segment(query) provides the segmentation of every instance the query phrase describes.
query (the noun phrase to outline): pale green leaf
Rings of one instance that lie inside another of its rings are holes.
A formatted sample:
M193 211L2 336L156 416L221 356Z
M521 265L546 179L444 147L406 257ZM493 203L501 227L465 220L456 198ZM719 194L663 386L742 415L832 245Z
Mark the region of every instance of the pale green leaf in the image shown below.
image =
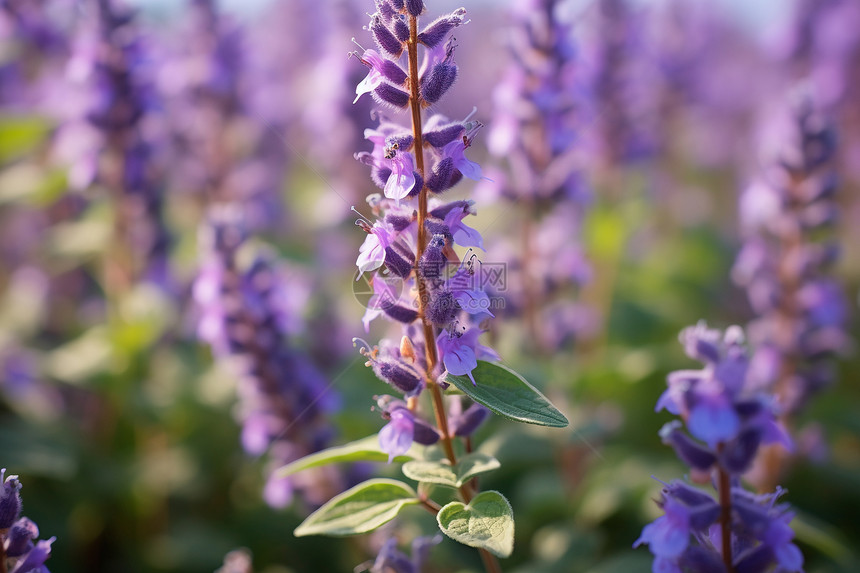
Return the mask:
M495 458L485 453L476 452L460 458L457 464L456 470L458 481L458 487L464 484L477 475L498 469L501 463Z
M506 498L496 491L487 491L478 495L467 505L460 502L452 502L443 507L437 515L437 521L442 532L456 541L469 546L484 549L499 557L509 557L513 550L514 538L514 522L512 509Z
M393 519L403 507L419 503L417 495L413 489L400 481L385 479L374 479L363 482L336 496L313 513L293 531L296 537L315 535L346 536L369 532Z
M494 470L500 467L499 461L489 455L481 453L473 453L461 458L453 468L447 460L432 461L422 460L416 460L404 464L402 471L409 478L421 482L442 485L455 488L459 488L476 475Z
M380 449L378 437L375 433L374 435L340 446L329 448L301 458L276 470L276 475L282 478L307 469L328 465L333 463L366 461L387 462L389 455ZM407 462L416 457L414 453L415 445L407 453L395 457L393 461L400 462Z
M431 483L455 488L459 487L456 473L448 461L429 461L417 460L408 462L402 466L402 470L406 477L424 483Z

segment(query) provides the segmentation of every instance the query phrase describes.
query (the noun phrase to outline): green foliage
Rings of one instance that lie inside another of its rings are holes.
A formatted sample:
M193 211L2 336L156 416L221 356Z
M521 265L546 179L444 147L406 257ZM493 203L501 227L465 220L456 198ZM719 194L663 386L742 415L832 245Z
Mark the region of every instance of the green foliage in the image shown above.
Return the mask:
M476 476L499 468L500 464L494 457L481 453L474 453L460 458L453 468L447 460L435 461L417 460L408 462L403 466L402 471L409 478L424 483L431 483L456 488L460 488L471 479Z
M313 513L295 529L294 534L298 537L313 535L346 536L372 531L396 517L403 507L420 503L417 494L407 485L398 481L386 479L374 479L363 482L336 496Z
M502 365L478 360L478 366L472 372L476 385L466 376L448 375L447 380L470 398L488 408L495 413L511 420L536 425L562 428L569 425L567 418L553 406L545 396L516 372Z
M285 477L307 469L323 466L335 463L352 462L387 462L389 455L380 449L378 437L375 433L374 435L340 446L328 448L301 458L276 470L279 477ZM420 446L414 445L407 453L395 457L393 461L402 462L408 462L415 457L408 452L413 452Z
M437 521L441 530L449 537L462 544L486 550L495 555L504 558L510 556L513 551L514 539L514 521L512 508L506 498L498 492L490 490L481 493L474 497L468 505L458 502L452 502L443 507L437 515Z

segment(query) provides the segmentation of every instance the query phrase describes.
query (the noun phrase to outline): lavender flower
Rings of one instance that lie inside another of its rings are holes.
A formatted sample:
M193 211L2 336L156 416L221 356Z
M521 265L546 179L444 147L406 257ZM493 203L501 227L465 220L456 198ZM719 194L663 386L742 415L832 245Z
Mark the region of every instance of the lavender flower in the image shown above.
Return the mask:
M178 41L165 55L159 86L164 97L170 123L170 139L173 156L172 183L178 192L197 194L203 204L242 202L248 223L255 228L270 227L283 223L284 215L278 195L284 177L286 161L283 146L284 121L273 113L255 92L269 94L276 91L282 78L266 76L267 83L262 85L264 73L256 68L262 65L251 59L250 41L242 27L218 11L217 3L212 0L193 0Z
M566 314L559 312L559 305L570 306L570 291L576 291L590 279L591 271L580 242L582 221L591 197L579 168L581 153L579 132L583 127L584 86L576 47L572 37L572 24L563 20L562 3L555 0L527 0L515 4L510 36L511 61L502 83L494 92L495 114L489 141L490 152L509 165L508 173L492 175L496 183L484 186L495 194L516 203L526 219L522 223L521 244L506 247L516 256L499 257L509 261L510 273L504 311L507 315L524 314L530 342L539 349L555 348L564 341L586 333L579 329L586 321L575 319L563 322L555 329L539 328ZM582 315L588 312L582 305L573 304L574 315Z
M836 219L836 182L831 166L835 148L834 128L805 96L795 103L790 122L784 123L778 135L781 148L774 164L759 181L748 187L741 197L740 207L747 238L733 269L733 280L746 288L751 305L758 317L749 327L751 341L757 349L752 363L761 384L771 386L786 414L794 413L803 407L810 397L832 381L830 365L833 356L846 346L846 304L839 284L826 273L837 257L838 248L828 234Z
M0 472L0 564L11 573L49 573L44 563L50 556L52 543L56 540L56 536L45 540L38 540L39 530L36 524L28 518L20 515L21 511L20 482L17 475L7 475L4 467Z
M657 403L657 410L665 409L684 420L667 423L660 432L663 441L674 448L679 457L690 466L696 481L712 481L719 494L717 501L708 493L680 481L665 484L659 504L666 514L645 527L634 547L646 543L655 557L653 572L682 572L770 571L772 567L785 572L801 572L803 556L792 542L793 533L788 525L793 515L786 506L775 504L784 491L778 488L774 493L756 496L744 490L740 483L740 475L748 469L761 445L775 443L791 447L789 437L776 419L777 411L771 397L752 375L750 360L743 346L743 332L738 326L730 327L724 334L700 324L682 331L680 338L688 356L704 363L704 369L675 371L669 375L667 389Z
M57 91L51 89L51 82L61 71L68 54L68 42L59 23L70 14L58 16L56 3L45 0L4 0L0 5L0 51L14 57L4 57L0 65L0 106L18 108L30 113L42 106Z
M270 452L272 469L325 447L333 434L326 416L337 406L337 396L331 392L325 379L304 354L289 338L295 318L289 298L301 291L288 285L299 286L279 269L270 258L260 253L249 253L250 259L243 265L242 250L247 238L243 227L227 210L214 212L208 232L208 254L194 288L194 295L202 314L199 325L199 337L211 345L216 357L231 362L239 376L239 415L243 422L242 443L247 453L258 456ZM299 488L310 503L318 503L338 484L338 475L330 473L318 473L306 482L270 477L264 492L265 501L276 507L288 506L295 490Z
M379 111L379 127L364 132L373 149L355 154L356 159L371 168L371 178L382 191L367 198L373 216L356 222L367 234L356 262L359 273L374 272L369 282L374 292L363 321L366 329L378 317L401 324L400 344L384 339L375 347L363 342L360 351L379 378L406 399L384 396L377 399L377 405L387 423L379 432L379 446L393 458L406 452L413 443L428 444L440 442L451 465L457 463L451 436L469 436L486 416L477 408L457 418L456 428L448 424L440 388L446 374L472 376L480 358L498 359L496 353L477 342L484 330L482 323L493 316L471 257L462 262L454 247L483 247L482 235L463 221L475 212L473 201L446 200L441 196L465 178L479 180L482 168L467 157L467 152L482 124L468 117L455 121L437 113L424 121L421 110L437 105L456 80L455 43L449 32L466 22L463 8L422 27L418 17L424 10L423 2L378 0L368 26L377 47L353 53L367 69L367 75L356 90L357 101L367 94L382 108L396 111L409 110L412 119L410 130ZM387 568L407 572L417 571L419 566L395 550L393 544L382 552L372 570ZM431 394L437 428L426 421L417 403L425 388ZM418 45L423 45L423 62L418 66Z
M113 287L144 278L163 285L168 281L169 234L163 222L163 191L147 120L153 106L153 96L146 73L144 47L135 26L134 14L113 0L93 0L88 4L93 11L92 28L83 31L69 66L69 75L85 83L88 91L83 117L65 127L58 143L60 149L75 148L76 159L70 175L73 185L85 187L95 183L103 185L112 192L115 205L115 229L118 237L114 255Z
M627 0L603 0L595 6L592 38L585 46L585 59L590 65L589 81L595 117L598 123L597 158L608 167L628 165L650 157L656 151L657 143L654 122L656 118L656 93L652 76L654 71L644 57L642 18Z
M388 539L380 549L377 557L374 561L361 564L354 569L355 573L366 571L373 573L421 573L430 549L441 542L442 538L439 534L432 537L418 537L411 543L411 557L397 549L397 540L393 537Z

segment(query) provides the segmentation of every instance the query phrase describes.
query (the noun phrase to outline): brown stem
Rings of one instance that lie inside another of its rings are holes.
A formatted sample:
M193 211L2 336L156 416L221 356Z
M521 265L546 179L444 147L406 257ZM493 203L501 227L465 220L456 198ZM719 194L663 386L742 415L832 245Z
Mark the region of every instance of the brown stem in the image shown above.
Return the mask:
M718 487L720 506L721 510L719 519L720 523L722 543L722 554L727 573L734 573L731 542L731 495L729 474L724 469L720 468L718 476Z
M432 500L423 495L420 497L420 501L423 507L425 507L431 514L435 515L441 510L441 506Z
M441 389L433 378L432 372L438 361L435 333L433 327L424 317L425 307L429 299L427 286L417 267L427 247L427 233L425 227L428 211L428 189L423 183L418 196L418 242L415 272L418 293L419 315L423 323L425 345L427 386L431 395L437 425L441 435L441 443L446 455L452 466L457 462L448 425ZM425 181L425 167L423 151L423 136L421 118L421 101L419 91L418 52L418 28L417 17L409 15L409 38L407 42L407 50L410 93L410 107L416 166L422 180ZM501 573L501 569L495 557L484 549L478 549L487 573ZM460 488L460 493L467 504L472 498L472 493L467 485Z
M0 543L0 573L7 573L5 549L4 548L3 543ZM0 530L0 533L4 533L8 530Z
M479 553L481 557L484 567L488 573L503 573L496 557L484 549L478 549Z
M428 290L424 279L417 268L427 246L427 235L424 222L427 218L428 190L423 185L418 194L418 244L415 273L418 290L419 313L423 322L427 368L426 373L427 383L432 399L437 425L441 434L441 441L447 457L452 465L456 464L456 458L450 436L441 391L432 376L432 372L438 361L433 325L424 320L424 312L428 299ZM410 35L407 44L412 127L417 171L424 181L425 169L423 150L423 137L421 119L421 102L419 92L419 79L417 49L417 17L409 16Z

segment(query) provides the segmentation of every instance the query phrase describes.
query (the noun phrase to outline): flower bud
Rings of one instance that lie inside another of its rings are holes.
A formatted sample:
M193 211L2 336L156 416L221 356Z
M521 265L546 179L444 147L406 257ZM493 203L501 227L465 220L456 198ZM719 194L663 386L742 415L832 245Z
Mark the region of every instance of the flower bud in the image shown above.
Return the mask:
M397 321L405 324L409 324L415 321L418 317L418 313L416 310L398 305L389 305L384 310L385 314L391 318Z
M429 73L421 78L420 87L420 93L422 98L426 103L430 104L437 103L441 98L454 83L457 77L458 68L453 62L444 61L434 66Z
M425 317L433 324L440 327L445 327L455 319L460 308L452 293L448 290L439 290L431 299L425 310Z
M379 15L374 15L370 24L370 29L379 47L386 52L395 58L399 58L403 51L403 44L388 28L383 22Z
M409 94L387 83L383 83L373 90L372 94L377 101L382 104L388 104L397 108L404 108L408 106L409 102Z
M422 383L422 378L412 368L392 361L382 360L373 363L373 370L379 378L404 394L411 394L421 387Z
M445 236L440 234L434 234L423 254L419 263L419 270L424 278L429 279L437 279L441 277L444 268L447 260L442 251L446 243Z
M459 8L450 14L439 18L427 26L418 36L418 41L430 48L435 46L442 42L449 32L462 24L466 13L465 8Z
M0 530L8 528L17 520L21 510L21 499L19 493L21 486L17 475L11 475L3 479L5 475L6 469L4 468L0 473L0 480L4 481L0 487Z

